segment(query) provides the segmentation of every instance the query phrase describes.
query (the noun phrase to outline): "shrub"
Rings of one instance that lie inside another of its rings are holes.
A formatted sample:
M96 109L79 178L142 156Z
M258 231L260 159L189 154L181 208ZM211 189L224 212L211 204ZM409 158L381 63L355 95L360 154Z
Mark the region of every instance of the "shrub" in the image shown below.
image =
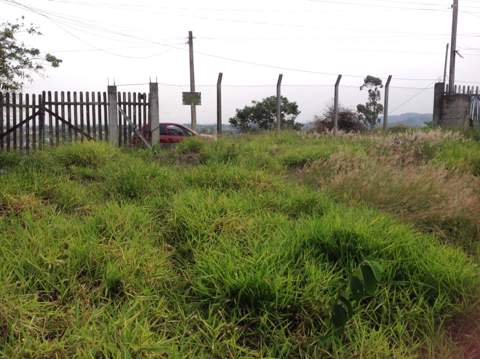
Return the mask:
M366 126L364 124L360 119L358 115L354 110L347 108L339 108L338 117L338 130L348 133L357 132L362 132L366 130ZM326 109L326 111L320 116L316 116L314 122L316 132L321 133L332 131L334 128L334 119L335 115L334 108L331 106Z

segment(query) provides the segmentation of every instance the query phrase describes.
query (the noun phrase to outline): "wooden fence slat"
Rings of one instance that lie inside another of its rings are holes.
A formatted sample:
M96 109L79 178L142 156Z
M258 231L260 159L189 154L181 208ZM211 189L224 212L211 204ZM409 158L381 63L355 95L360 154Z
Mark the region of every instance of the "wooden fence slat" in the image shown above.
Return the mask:
M68 121L69 123L73 123L72 118L72 109L71 96L71 92L69 91L68 90L66 95L67 105L67 113ZM73 142L72 133L72 128L70 127L68 127L68 138L69 142Z
M0 133L3 133L4 131L4 94L2 93L0 93ZM4 150L4 140L2 136L0 139L0 149Z
M132 97L130 92L127 94L128 98L128 108L127 106L128 111L127 114L130 120L132 119L132 102L131 104ZM132 144L131 143L131 140L132 126L130 122L128 121L127 120L128 128L127 126L127 131L128 145Z
M66 92L62 91L60 93L60 117L66 121L68 121L65 116L65 93ZM66 126L64 122L62 122L61 125L62 138L62 142L65 143L66 141Z
M79 127L78 117L78 113L77 100L78 100L76 91L74 91L73 94L73 105L74 123L75 127ZM74 131L74 140L76 141L78 137L77 131Z
M40 137L39 139L41 149L45 148L46 140L45 131L46 133L45 122L45 111L47 96L45 90L42 94L40 101L40 117L39 121L40 133Z
M90 134L96 141L97 137L96 114L97 113L96 109L95 100L95 92L93 92L91 93L91 97L92 103L91 101L92 107L91 111L92 127L92 133Z
M117 116L119 124L118 125L118 137L119 139L118 142L120 146L123 142L123 126L122 128L123 121L122 117L123 117L120 111L118 111L118 115ZM119 91L117 94L117 102L119 108L121 106L122 98L121 94Z
M53 115L52 117L50 113L48 113L48 118L49 132L48 130L49 136L49 140L50 146L54 146L55 144L54 130L53 119ZM52 95L51 91L48 91L47 94L47 101L48 105L46 105L46 108L51 109L52 109Z
M140 131L142 130L141 121L141 105L142 107L141 98L141 94L139 93L136 94L138 103L136 107L135 118L136 124L137 126Z
M109 122L108 116L108 112L107 93L105 92L103 92L103 97L104 103L103 107L104 117L104 127L105 135L104 139L108 141L109 139L109 127L108 120Z
M143 125L145 128L149 127L147 102L147 96L144 92L142 99L143 105Z
M8 131L10 128L10 93L7 93L5 97L5 103L6 123L6 130ZM7 151L10 151L11 147L11 138L9 133L6 137L6 147Z
M102 128L102 112L101 97L101 93L99 92L97 92L97 100L98 104L97 109L97 125L98 127L96 137L97 139L101 140L103 139Z
M32 120L32 148L34 151L37 147L37 128L36 123L38 116L37 116L33 119ZM32 106L33 112L35 112L39 109L36 108L37 103L36 102L36 95L34 94L32 94Z
M24 112L24 95L23 93L19 93L19 101L18 110L19 122L23 121L24 118L28 117ZM24 148L24 129L28 123L25 125L20 127L19 130L19 139L18 137L19 142L18 147L21 152Z
M36 119L32 119L30 122L25 125L25 149L28 154L30 151L30 132L31 122L35 120ZM27 93L25 96L25 116L28 118L30 115L30 113L34 114L35 113L35 109L31 109L33 110L31 111L30 102L30 95Z
M87 90L85 94L86 100L85 108L86 110L86 121L87 133L90 137L91 135L91 125L90 106L90 95L88 91Z
M83 105L80 105L79 107L80 123L80 127L83 133L85 131L84 116L84 109ZM80 103L81 101L83 104L83 92L79 92ZM83 142L84 138L83 134L80 134L81 138L81 142Z
M134 125L134 126L138 126L137 121L137 114L139 106L138 102L137 101L137 93L133 93L132 96L133 106L131 115L132 117L132 121Z
M143 128L142 123L142 107L143 103L142 102L142 98L141 93L138 93L137 98L138 98L138 102L137 119L138 126L141 130Z
M123 140L124 140L123 144L126 145L128 144L128 122L126 118L122 114L123 120L123 125L124 123L123 130ZM128 109L127 102L127 95L124 91L123 94L123 106L122 106L124 113L127 113Z
M51 104L49 108L54 112L54 113L59 114L58 101L59 103L58 91L54 91L54 104ZM58 119L59 118L55 118L55 141L56 145L59 145L60 143L60 123Z
M17 94L13 92L11 97L12 103L12 120L13 124L12 127L15 127L17 124L17 112L18 108L17 101ZM13 151L17 150L18 140L17 142L18 133L18 129L14 131L12 135L13 139Z

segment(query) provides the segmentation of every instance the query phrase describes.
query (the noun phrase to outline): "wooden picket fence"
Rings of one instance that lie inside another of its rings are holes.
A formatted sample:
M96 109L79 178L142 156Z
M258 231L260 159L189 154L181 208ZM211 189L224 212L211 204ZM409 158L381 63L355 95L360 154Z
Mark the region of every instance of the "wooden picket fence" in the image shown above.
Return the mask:
M48 91L41 94L0 93L0 151L29 151L68 142L91 140L109 140L109 109L108 96L106 92L86 92L68 91L54 92ZM144 93L117 92L117 99L118 105L123 111L118 110L118 144L126 146L132 145L133 125L143 128L149 125L149 96ZM127 114L131 122L121 113Z

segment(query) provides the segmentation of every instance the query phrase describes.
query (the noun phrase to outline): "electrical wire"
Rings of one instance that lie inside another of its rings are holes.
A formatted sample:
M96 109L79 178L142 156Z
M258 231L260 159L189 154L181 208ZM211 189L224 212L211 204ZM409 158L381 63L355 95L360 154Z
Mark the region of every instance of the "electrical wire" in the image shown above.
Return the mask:
M397 111L425 92L426 91L430 89L431 89L435 82L433 82L431 83L409 98L398 106L392 110L392 114L393 113Z
M197 51L198 54L222 60L256 66L265 67L281 70L331 76L337 76L337 73L322 72L310 70L291 67L287 67L268 64L244 60ZM140 58L138 57L134 57L113 53L108 50L96 46L89 43L82 39L77 35L66 29L60 25L52 17L38 9L33 8L23 4L15 0L1 0L3 1L21 8L27 9L41 16L45 17L54 23L64 31L73 37L93 48L98 51L102 51L115 56L130 58ZM177 50L183 51L183 48L167 44L157 42L152 40L148 40L135 36L129 34L125 34L117 32L112 32L117 34L138 40L146 41ZM435 79L429 78L406 78L398 77L397 80L406 81L430 81ZM358 78L362 78L365 76L359 75L346 74L345 77Z
M209 16L202 16L190 14L174 14L177 16L191 17L196 18L207 21L220 21L234 23L240 23L250 25L263 25L283 27L288 26L288 27L305 28L325 29L325 27L313 26L306 24L279 23L275 23L263 21L248 20L243 20L227 18L217 18ZM355 33L362 32L377 36L391 35L408 36L435 36L446 37L450 34L433 34L425 33L425 34L406 32L391 32L385 31L379 32L376 30L369 31L365 31L360 29L353 29ZM156 5L155 8L161 8L169 10L175 10L175 8L169 7L160 6ZM191 11L191 8L177 8L177 10L186 10ZM157 13L150 8L148 8L149 13ZM215 8L204 8L203 10L215 10ZM471 36L468 34L459 34L459 36ZM227 9L230 10L236 10L234 9ZM58 0L53 2L59 2ZM95 4L90 4L93 6ZM352 36L351 34L348 36ZM203 9L196 9L201 10Z
M276 84L222 84L222 87L229 88L275 88ZM334 88L334 83L330 84L282 84L282 87L287 88L313 88L317 87ZM170 87L174 87L185 88L191 86L188 84L179 84L171 83L157 82L159 86ZM418 87L389 86L391 89L412 90L424 90L424 88ZM116 86L128 87L129 86L144 86L150 83L127 83L125 84L116 84ZM218 84L196 84L197 87L212 88L216 87ZM340 85L341 88L349 88L360 89L360 85Z

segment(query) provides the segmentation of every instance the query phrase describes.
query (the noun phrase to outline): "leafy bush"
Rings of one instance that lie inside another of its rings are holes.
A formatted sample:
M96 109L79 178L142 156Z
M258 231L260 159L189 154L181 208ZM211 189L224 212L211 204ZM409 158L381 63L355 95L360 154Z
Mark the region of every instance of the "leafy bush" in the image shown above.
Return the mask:
M338 130L348 133L362 132L366 130L366 126L364 124L360 119L358 115L355 111L348 108L340 108L338 114ZM334 121L335 113L334 109L331 105L321 116L316 116L314 121L315 127L315 132L321 133L333 131L334 127Z

